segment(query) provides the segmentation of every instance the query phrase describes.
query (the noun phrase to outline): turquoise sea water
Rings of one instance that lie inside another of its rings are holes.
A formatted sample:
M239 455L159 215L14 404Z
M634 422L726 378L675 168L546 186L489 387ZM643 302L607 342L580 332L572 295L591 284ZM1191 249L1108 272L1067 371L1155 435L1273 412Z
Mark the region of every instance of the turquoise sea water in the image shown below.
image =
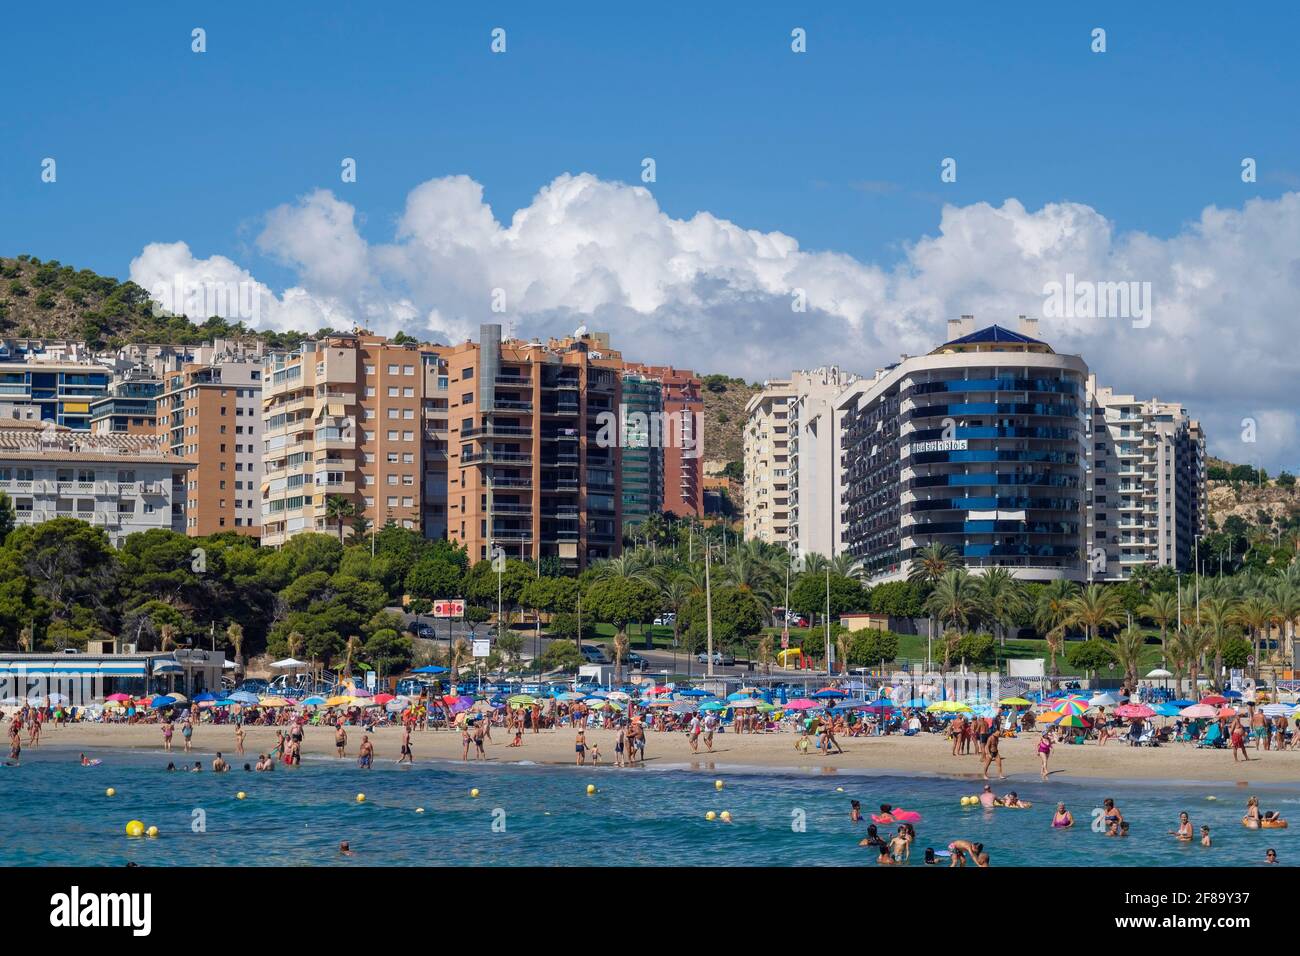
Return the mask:
M167 773L161 754L99 750L102 766L82 768L75 752L51 749L25 752L22 767L0 767L0 865L344 865L875 865L874 853L856 846L867 826L849 822L849 799L857 798L868 813L884 802L922 812L913 867L927 845L942 849L955 837L985 842L993 865L1236 865L1262 862L1266 846L1278 849L1282 864L1300 862L1300 787L1243 787L1197 783L1138 785L1115 782L1013 779L994 786L999 793L1012 788L1035 807L1020 811L960 807L959 798L981 789L971 780L877 774L667 769L645 770L425 762L408 769L387 763L362 773L351 760L307 759L301 769L269 773ZM1259 794L1264 809L1280 809L1298 828L1286 831L1247 831L1238 823L1250 793ZM1091 810L1112 796L1133 827L1129 839L1113 839L1090 831ZM1195 826L1211 825L1214 847L1181 844L1166 835L1186 808ZM1078 822L1071 831L1055 831L1048 825L1057 800L1065 800ZM127 838L124 827L133 818L161 829L158 839ZM733 824L705 821L707 810L731 812ZM339 855L340 840L349 840L353 856Z

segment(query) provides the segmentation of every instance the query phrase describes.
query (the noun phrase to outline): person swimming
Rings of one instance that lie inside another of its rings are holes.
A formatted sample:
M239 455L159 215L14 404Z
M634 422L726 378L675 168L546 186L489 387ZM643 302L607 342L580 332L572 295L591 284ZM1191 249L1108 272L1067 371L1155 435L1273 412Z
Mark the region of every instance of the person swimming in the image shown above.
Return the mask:
M996 797L990 785L986 784L979 798L981 805L987 809L996 806L998 802Z
M1032 803L1020 800L1016 791L1012 791L999 800L995 801L995 805L1005 808L1022 809L1028 809L1032 807Z
M1065 803L1059 802L1053 817L1052 824L1052 828L1071 828L1074 824L1073 817L1066 807Z
M851 800L851 807L850 820L855 823L863 821L859 800Z

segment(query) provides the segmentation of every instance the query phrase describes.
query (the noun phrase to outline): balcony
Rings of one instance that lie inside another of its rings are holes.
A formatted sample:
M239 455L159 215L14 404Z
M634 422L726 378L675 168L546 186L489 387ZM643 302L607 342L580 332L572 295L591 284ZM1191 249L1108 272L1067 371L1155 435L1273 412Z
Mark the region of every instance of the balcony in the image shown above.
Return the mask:
M497 398L493 402L493 410L500 411L512 411L531 412L534 404L530 401Z
M575 401L573 402L557 402L551 405L544 405L540 412L545 416L574 416L579 414L580 406L579 402Z
M497 541L506 541L525 542L533 540L533 531L526 529L493 529L491 536L492 540Z
M493 501L488 510L494 514L532 515L532 508L530 504L510 503L500 503Z
M531 385L531 378L525 375L512 374L508 372L496 375L494 380L496 385L506 387L527 387Z
M485 449L478 452L461 455L461 465L482 464L530 465L533 457L527 453L497 451L493 449Z
M484 425L464 430L460 433L463 439L470 439L482 437L532 437L532 427L526 426L500 425L489 422Z
M492 477L487 483L488 487L492 489L528 489L532 488L533 482L530 476L524 477Z

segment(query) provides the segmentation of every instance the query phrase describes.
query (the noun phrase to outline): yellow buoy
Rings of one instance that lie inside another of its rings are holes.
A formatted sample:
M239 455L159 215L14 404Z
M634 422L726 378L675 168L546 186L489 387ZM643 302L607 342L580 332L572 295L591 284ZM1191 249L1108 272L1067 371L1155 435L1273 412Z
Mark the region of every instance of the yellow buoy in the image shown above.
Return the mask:
M585 792L589 795L595 794L598 791L594 784L588 784Z
M837 787L835 792L844 792L843 788L841 787Z
M724 782L720 779L715 781L715 790L722 790L724 787Z
M107 797L114 797L116 792L115 788L108 787L105 792Z
M246 798L246 794L243 790L236 793L236 798L239 800L243 800Z
M143 835L145 830L144 824L138 820L131 820L126 825L125 830L128 837L138 837Z
M357 803L364 803L366 798L364 793L358 793L355 798Z
M480 792L478 788L474 788L470 790L470 796L473 798L477 798Z
M705 815L705 819L711 822L716 819L716 813L710 809Z
M960 805L965 806L969 805L969 797L963 795L960 799Z
M148 837L152 838L156 838L159 834L159 830L157 826L150 826L146 832Z
M732 822L732 817L729 811L723 810L720 815L720 820L723 822L728 823Z

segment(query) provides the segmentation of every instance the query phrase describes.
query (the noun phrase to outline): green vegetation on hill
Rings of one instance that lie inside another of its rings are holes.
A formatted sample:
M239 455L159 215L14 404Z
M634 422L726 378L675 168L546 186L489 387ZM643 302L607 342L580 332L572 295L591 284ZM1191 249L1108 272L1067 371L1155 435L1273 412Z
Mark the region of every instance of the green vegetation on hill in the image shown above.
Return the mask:
M291 347L308 336L298 332L283 333L251 330L242 323L212 317L197 325L185 317L157 311L146 290L131 281L121 282L86 269L78 270L54 260L44 261L26 254L11 258L0 258L0 335L84 341L94 349L116 348L129 343L199 344L217 338L259 338L272 347Z

